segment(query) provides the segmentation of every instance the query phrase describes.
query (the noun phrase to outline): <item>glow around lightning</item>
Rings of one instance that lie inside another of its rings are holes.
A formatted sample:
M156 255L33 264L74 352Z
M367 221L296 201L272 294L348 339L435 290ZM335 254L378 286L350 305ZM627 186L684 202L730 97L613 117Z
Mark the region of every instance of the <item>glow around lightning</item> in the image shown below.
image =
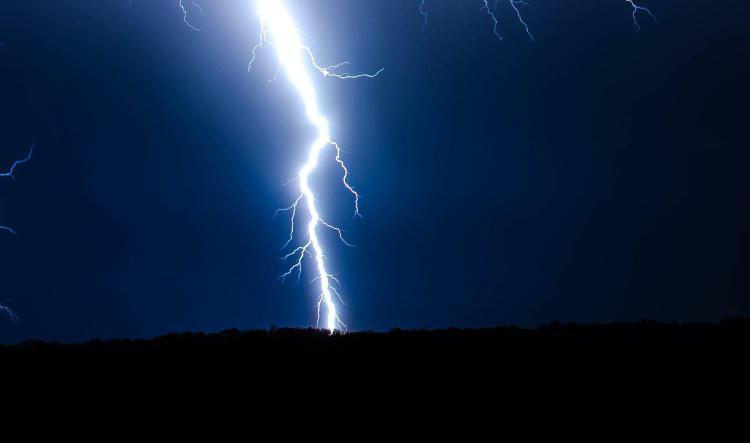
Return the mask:
M320 110L315 88L308 72L313 70L324 76L343 79L371 78L378 75L382 69L372 74L356 74L345 71L348 62L327 66L318 64L310 48L304 45L297 28L280 0L256 0L260 23L259 40L252 50L251 68L259 49L267 45L275 50L280 66L299 95L309 122L317 128L317 137L310 147L306 162L301 168L296 178L300 194L289 207L276 212L291 212L291 225L289 238L284 246L286 248L295 239L295 223L299 216L300 204L304 204L308 215L305 243L285 255L283 259L293 259L294 263L280 278L284 279L296 273L299 279L305 258L312 258L315 265L315 277L320 291L317 307L318 323L321 316L321 308L325 308L325 327L332 332L336 330L345 330L346 326L339 317L337 302L342 300L333 284L338 282L326 267L326 258L319 234L321 228L333 230L342 242L346 243L341 230L323 219L317 205L318 200L310 183L310 174L317 168L323 149L332 148L335 153L335 160L342 171L342 185L353 195L355 215L359 215L359 194L348 182L349 172L341 156L341 148L331 138L329 123Z
M14 161L11 165L10 168L3 172L0 172L0 178L8 178L15 179L15 171L17 167L27 162L31 159L35 145L32 144L26 157L22 159ZM0 301L0 313L4 314L14 322L18 322L18 318L14 312L8 306L4 305L5 301ZM10 227L4 225L0 225L0 231L4 231L13 234L17 233Z

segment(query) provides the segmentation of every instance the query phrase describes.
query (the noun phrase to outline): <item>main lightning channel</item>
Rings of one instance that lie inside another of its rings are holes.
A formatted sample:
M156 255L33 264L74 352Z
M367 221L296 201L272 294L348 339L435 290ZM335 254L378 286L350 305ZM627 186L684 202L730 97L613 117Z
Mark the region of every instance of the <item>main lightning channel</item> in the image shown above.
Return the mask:
M312 67L325 77L332 77L340 79L372 78L378 75L383 69L371 74L355 74L341 71L349 62L341 63L326 67L318 64L309 47L305 46L291 17L280 0L256 0L260 22L260 39L253 48L250 63L251 68L258 50L266 44L275 50L281 67L301 99L308 119L317 129L317 137L311 145L306 163L300 169L296 180L299 184L300 193L292 205L276 212L291 211L291 225L289 238L284 247L293 241L295 225L299 204L304 202L309 215L305 244L297 247L283 258L294 258L294 264L280 277L284 279L295 273L300 277L305 256L313 258L316 266L315 281L319 283L320 293L317 305L317 314L319 323L321 306L325 306L326 316L325 326L329 331L346 330L346 325L340 320L335 299L342 299L333 284L337 279L327 270L323 247L319 234L319 228L323 227L335 231L341 241L349 245L344 239L342 230L325 221L321 216L314 191L310 184L310 175L317 168L321 153L327 146L335 150L335 160L343 172L342 185L353 195L355 215L359 216L359 194L348 182L349 172L341 156L341 147L331 139L329 121L322 115L318 102L315 88L308 74L308 67Z

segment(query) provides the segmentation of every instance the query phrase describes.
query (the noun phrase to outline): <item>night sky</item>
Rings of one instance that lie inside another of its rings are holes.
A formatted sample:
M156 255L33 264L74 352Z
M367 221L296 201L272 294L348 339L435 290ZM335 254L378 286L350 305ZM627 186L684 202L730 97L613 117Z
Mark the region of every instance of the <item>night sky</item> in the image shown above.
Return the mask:
M641 15L641 32L635 32L627 3L616 0L537 0L526 16L535 40L503 9L498 42L478 1L426 0L431 19L423 33L416 0L288 0L288 6L322 65L350 60L354 71L386 70L375 80L318 80L321 100L350 166L352 184L361 192L362 219L353 219L351 198L337 186L340 174L334 167L324 168L314 179L326 218L344 228L355 248L348 248L325 236L330 267L341 281L346 303L341 317L353 329L475 327L505 324L532 326L553 320L582 322L649 319L715 321L728 316L750 315L750 153L748 143L750 88L750 5L740 1L642 1L658 16L658 24ZM0 234L0 298L22 318L19 324L0 318L0 343L32 339L78 340L96 337L145 337L172 331L313 325L316 287L310 274L283 284L277 278L285 269L280 250L287 236L288 220L273 213L293 201L296 187L283 185L298 172L314 134L284 76L269 84L277 63L272 50L260 51L257 64L248 72L249 51L258 39L252 1L200 1L206 15L189 14L200 33L186 27L176 0L122 0L2 1L0 12L0 169L24 155L35 140L34 158L0 183L0 223L15 227L18 235Z

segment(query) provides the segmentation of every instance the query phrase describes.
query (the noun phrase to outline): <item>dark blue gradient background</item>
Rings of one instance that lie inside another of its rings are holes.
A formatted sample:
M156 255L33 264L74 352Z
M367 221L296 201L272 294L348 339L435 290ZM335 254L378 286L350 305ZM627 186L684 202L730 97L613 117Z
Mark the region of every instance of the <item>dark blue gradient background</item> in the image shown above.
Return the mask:
M742 2L644 1L660 18L656 25L643 15L641 33L634 33L627 4L619 0L537 1L526 15L537 40L531 41L504 10L501 28L507 39L497 42L477 1L427 1L432 19L423 33L416 0L289 0L289 6L323 65L349 59L357 70L386 69L377 80L341 81L320 78L321 99L351 168L353 184L362 192L363 220L352 219L349 197L337 187L338 170L325 168L315 181L326 218L344 227L357 248L347 249L326 236L331 266L341 280L348 305L342 315L352 328L532 325L547 321L710 320L750 313L750 178L748 171L750 6ZM18 171L18 179L0 181L0 222L16 227L18 236L0 235L0 295L23 319L19 325L0 320L1 343L33 338L67 340L117 336L144 337L171 331L311 325L314 321L312 276L282 285L276 278L285 268L279 258L288 225L272 215L294 198L294 186L283 186L302 162L313 133L284 77L271 84L276 56L264 50L252 72L247 72L248 54L258 35L251 1L201 1L205 17L192 17L204 30L196 33L184 26L176 0L133 1L74 0L58 1L5 0L0 9L0 153L0 164L8 164L36 140L34 160Z

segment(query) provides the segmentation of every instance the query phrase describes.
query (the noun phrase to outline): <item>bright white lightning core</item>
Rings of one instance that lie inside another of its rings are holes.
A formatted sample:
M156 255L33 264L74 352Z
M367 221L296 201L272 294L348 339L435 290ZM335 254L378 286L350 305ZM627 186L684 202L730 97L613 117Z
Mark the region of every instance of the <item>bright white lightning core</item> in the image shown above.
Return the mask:
M299 203L303 202L308 211L307 236L306 243L296 248L283 258L295 258L295 263L282 276L282 280L296 272L299 278L302 271L302 262L307 255L314 259L316 267L316 278L320 291L317 308L319 322L321 305L324 305L326 317L325 327L330 331L345 330L347 326L340 320L334 295L340 300L339 293L332 284L336 279L326 268L326 260L319 234L319 228L323 227L335 231L340 239L346 244L340 229L328 223L322 218L317 205L316 195L310 184L310 174L317 168L321 153L326 147L332 147L335 151L335 160L343 171L342 184L353 195L355 215L359 215L359 195L348 182L348 170L341 156L341 148L331 139L329 123L320 110L314 85L308 73L309 68L313 68L326 77L334 77L342 79L371 78L377 76L382 69L373 74L353 74L339 71L349 63L345 62L326 67L318 65L310 49L304 45L297 29L280 0L256 0L260 22L260 39L252 51L251 66L255 59L257 50L266 44L275 50L280 66L301 98L308 120L317 128L317 137L311 145L306 163L300 169L296 179L299 184L300 194L292 205L276 212L291 211L291 223L290 236L284 247L293 241L295 222Z

